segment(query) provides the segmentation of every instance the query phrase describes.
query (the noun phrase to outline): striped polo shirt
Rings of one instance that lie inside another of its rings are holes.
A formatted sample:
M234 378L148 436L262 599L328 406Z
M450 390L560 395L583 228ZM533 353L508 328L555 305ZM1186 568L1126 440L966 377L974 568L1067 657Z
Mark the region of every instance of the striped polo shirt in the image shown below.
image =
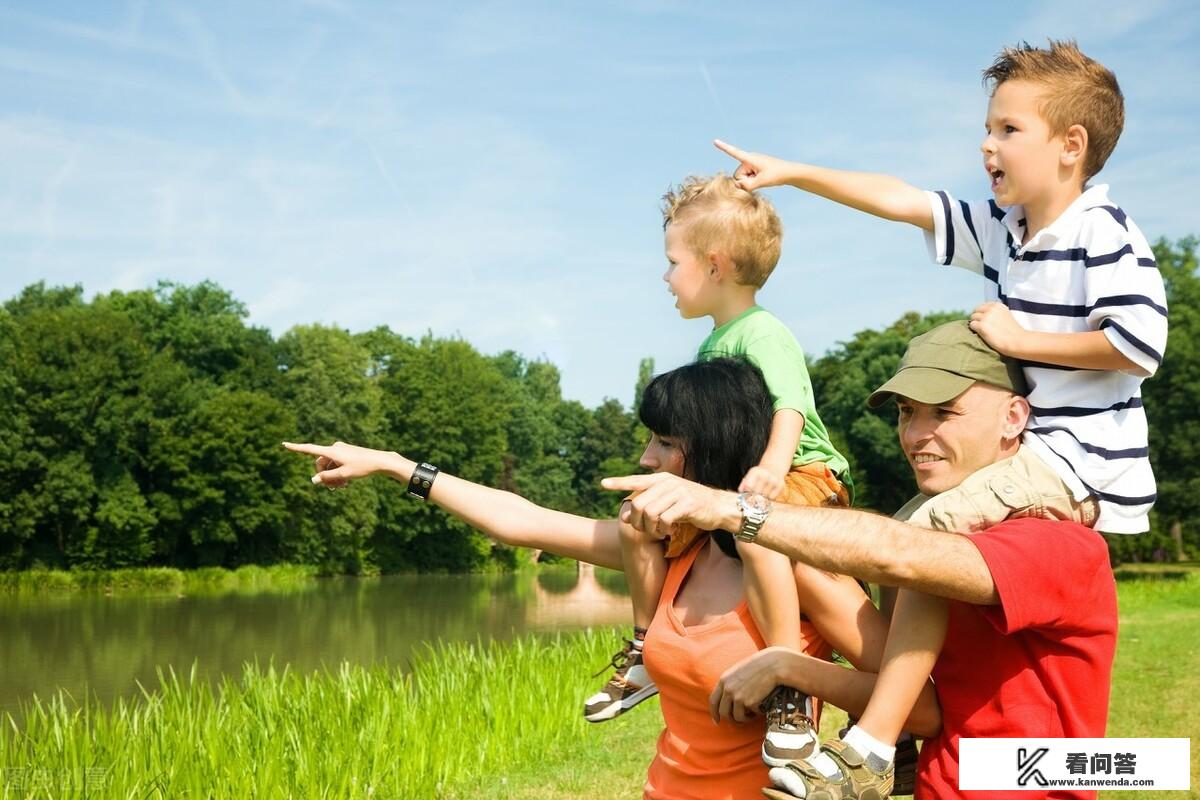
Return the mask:
M1131 219L1108 199L1106 184L1087 189L1062 215L1023 245L1026 219L1021 205L1002 210L993 200L971 203L956 200L945 192L929 192L935 230L925 236L932 257L940 264L960 266L985 277L987 300L1003 302L1025 329L1056 333L1103 331L1115 348L1136 365L1129 371L1086 370L1032 362L1024 363L1032 415L1022 441L1054 468L1079 500L1093 494L1099 502L1098 531L1134 534L1148 530L1148 513L1157 495L1149 458L1147 422L1139 387L1162 363L1167 337L1167 312L1164 285L1151 248Z

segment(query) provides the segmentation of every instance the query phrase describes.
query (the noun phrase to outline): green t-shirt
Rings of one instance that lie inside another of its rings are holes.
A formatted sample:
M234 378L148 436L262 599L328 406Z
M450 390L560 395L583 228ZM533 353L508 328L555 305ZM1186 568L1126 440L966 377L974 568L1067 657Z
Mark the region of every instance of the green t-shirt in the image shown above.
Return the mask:
M848 462L831 443L828 433L816 410L811 383L803 351L792 333L781 321L757 304L713 331L700 346L697 358L702 361L720 357L746 357L761 370L773 399L775 412L785 408L799 411L804 417L804 426L793 461L794 466L822 461L846 483L848 476Z

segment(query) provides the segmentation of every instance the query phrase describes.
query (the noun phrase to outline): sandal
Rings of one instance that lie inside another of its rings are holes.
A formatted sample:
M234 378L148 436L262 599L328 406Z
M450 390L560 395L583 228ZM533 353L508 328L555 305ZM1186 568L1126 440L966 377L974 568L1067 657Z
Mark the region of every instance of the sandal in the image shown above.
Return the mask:
M821 751L825 753L837 764L841 775L834 778L827 777L805 760L792 761L783 767L772 769L771 774L785 769L788 774L786 780L799 780L805 789L805 800L887 800L892 791L894 778L893 766L889 764L882 772L875 772L857 752L840 740L830 740L822 745ZM796 800L796 796L780 789L766 788L761 791L769 800ZM771 778L778 786L781 781Z

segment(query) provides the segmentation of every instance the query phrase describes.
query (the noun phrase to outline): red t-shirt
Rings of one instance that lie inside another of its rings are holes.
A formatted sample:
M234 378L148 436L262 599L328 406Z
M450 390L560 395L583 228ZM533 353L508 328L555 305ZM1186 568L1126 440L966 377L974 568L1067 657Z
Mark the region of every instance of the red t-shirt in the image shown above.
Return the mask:
M958 741L960 737L1104 737L1117 629L1116 590L1105 541L1099 534L1076 523L1016 518L966 538L978 547L988 566L1000 596L1000 605L980 606L951 601L946 641L932 674L943 713L943 732L925 742L920 753L916 794L918 800L937 798L1012 798L1014 792L958 790ZM1096 792L1058 790L1047 792L1020 791L1020 800L1047 798L1096 798Z

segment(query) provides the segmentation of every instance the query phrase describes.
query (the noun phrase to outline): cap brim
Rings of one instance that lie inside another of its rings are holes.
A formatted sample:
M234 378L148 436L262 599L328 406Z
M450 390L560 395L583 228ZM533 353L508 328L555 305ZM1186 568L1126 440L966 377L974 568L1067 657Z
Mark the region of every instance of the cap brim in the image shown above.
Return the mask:
M939 404L949 402L968 389L977 380L939 369L924 367L908 367L899 372L869 396L867 402L869 407L876 408L894 396L899 395L920 403Z

